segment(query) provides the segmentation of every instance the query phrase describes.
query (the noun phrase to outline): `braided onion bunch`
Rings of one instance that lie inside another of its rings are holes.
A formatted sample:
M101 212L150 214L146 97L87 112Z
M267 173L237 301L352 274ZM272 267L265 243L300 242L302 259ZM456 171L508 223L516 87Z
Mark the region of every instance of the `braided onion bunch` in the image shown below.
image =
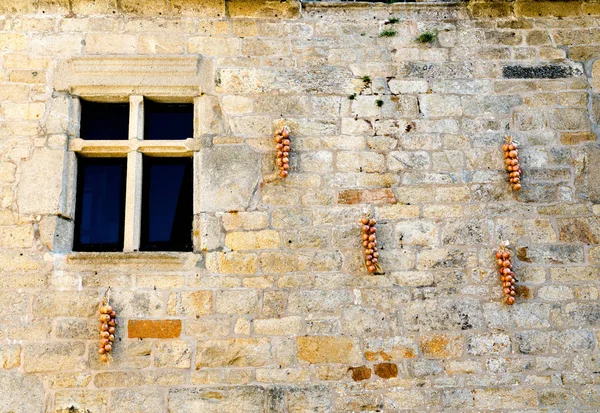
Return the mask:
M499 247L496 253L496 258L499 271L500 279L502 283L506 305L514 305L516 292L515 290L516 278L511 261L511 253L508 247L508 243L506 242Z
M290 132L289 127L285 126L279 129L275 133L277 157L276 163L280 169L280 177L284 179L288 176L289 164L289 160L290 146L291 142L289 138L290 136Z
M116 326L116 312L109 304L109 297L105 295L100 310L100 338L101 336L100 347L98 352L101 356L102 361L106 363L109 359L108 355L112 350L115 338Z
M364 218L361 220L362 232L362 245L364 249L366 267L369 273L375 273L379 267L378 261L379 255L377 247L376 226L375 228L376 222L374 219Z
M522 173L519 163L518 153L518 149L517 145L512 136L506 136L506 143L502 147L504 152L504 156L506 168L509 174L509 179L513 190L517 191L521 189L521 185L520 181Z

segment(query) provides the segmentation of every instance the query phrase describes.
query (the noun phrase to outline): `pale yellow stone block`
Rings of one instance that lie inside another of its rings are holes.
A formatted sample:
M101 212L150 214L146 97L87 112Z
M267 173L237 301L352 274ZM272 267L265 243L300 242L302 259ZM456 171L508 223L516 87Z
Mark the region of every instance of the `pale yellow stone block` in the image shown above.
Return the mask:
M38 84L46 84L46 72L42 70L15 70L9 73L9 82L21 83Z
M20 345L8 344L2 344L0 347L0 369L10 369L18 367L20 365L20 361L21 349Z
M11 51L19 51L24 50L27 46L27 38L24 34L10 33L0 33L0 52Z
M226 231L237 230L255 230L264 228L268 226L268 213L260 211L250 212L241 211L237 212L226 213L222 215L222 219L223 225Z
M2 162L4 163L0 163L0 183L7 183L9 184L15 181L15 179L16 165L12 163L6 162Z
M190 53L198 53L207 56L235 56L239 54L241 46L240 39L236 38L222 37L190 37L187 42L187 51Z
M18 54L8 54L4 55L3 60L3 64L4 68L9 69L46 69L49 65L52 59L46 58L40 58L25 54Z
M3 228L2 237L3 244L5 248L30 248L33 244L34 239L33 234L33 228L32 225L23 226Z
M42 34L36 34L31 37L29 51L31 55L50 56L55 57L53 58L71 56L81 54L83 47L83 34L79 33L57 34L50 34L44 33Z
M125 34L97 33L88 33L86 36L86 52L90 54L132 54L136 52L136 43L137 41L136 36Z
M251 325L251 321L245 318L238 318L234 326L234 333L240 335L250 335Z
M252 274L256 272L258 268L258 255L250 253L228 252L215 252L207 254L206 263L207 269L211 272L230 274Z
M286 317L274 319L254 319L254 333L260 335L277 336L296 335L300 333L304 326L305 322L301 317L294 316L290 317Z
M175 34L166 34L149 35L141 35L138 37L137 52L143 54L180 54L184 52L185 42L183 35Z
M205 0L201 1L193 0L170 0L171 11L176 14L192 16L198 18L217 18L226 16L226 11L225 0Z
M280 245L280 237L278 232L273 230L263 230L265 231L247 232L235 232L227 234L225 240L226 245L233 250L245 250L268 249L278 248Z
M253 111L253 99L243 96L228 95L222 98L222 107L224 112L228 114L244 114L249 113Z
M19 101L28 100L30 91L30 86L26 85L5 84L0 86L0 101L4 102L10 100L15 101Z
M224 20L200 20L198 28L198 32L203 35L224 35L230 33L230 21Z
M5 118L12 119L37 120L43 116L45 109L45 103L3 103L2 107Z

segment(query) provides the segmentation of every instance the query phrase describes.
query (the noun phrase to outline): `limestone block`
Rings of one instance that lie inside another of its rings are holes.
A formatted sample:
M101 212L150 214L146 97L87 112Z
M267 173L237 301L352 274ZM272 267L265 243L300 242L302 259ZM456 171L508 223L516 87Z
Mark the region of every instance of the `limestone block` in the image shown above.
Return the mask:
M344 306L352 303L352 296L348 291L342 290L292 290L289 295L287 308L289 313L294 314L303 314L315 312L320 313L334 313Z
M344 337L322 336L304 336L302 337L297 337L296 342L298 350L298 356L299 360L313 364L332 363L359 364L362 359L359 349L358 343L355 339Z
M99 300L97 292L91 291L66 291L59 295L52 292L42 292L35 296L34 315L37 317L58 317L62 316L73 317L90 317L96 314Z
M446 299L440 300L431 300L420 302L413 302L405 309L405 324L410 331L454 330L464 330L480 328L483 324L483 313L479 303L472 300L462 300L458 301Z
M196 368L199 369L205 367L256 367L268 365L272 363L271 345L269 338L233 338L235 339L215 340L199 340L197 345L196 360Z
M43 411L44 399L44 389L41 381L36 375L24 375L19 372L0 372L0 387L3 391L3 397L0 398L0 411L5 412L21 413L38 412Z
M228 95L222 97L222 103L223 111L228 114L232 114L236 115L249 113L253 111L253 99L244 96L234 95Z
M419 98L420 106L421 110L426 117L460 116L462 112L459 96L451 95L430 94L426 95L421 95Z
M108 407L108 395L104 392L97 390L61 390L56 393L54 400L54 408L55 412L62 412L70 410L76 412L102 413L106 411Z
M244 38L242 42L242 54L249 56L290 56L292 47L289 39L266 39Z
M436 245L438 242L438 227L434 222L421 220L411 220L407 221L402 221L397 224L395 230L401 244L409 245L430 246Z
M392 79L388 82L390 90L392 94L407 94L426 93L429 87L427 80L408 80Z
M225 0L204 0L200 2L193 0L170 0L170 6L174 14L180 15L191 16L195 18L217 18L226 16L225 4Z
M251 253L229 252L215 252L207 254L206 263L207 269L211 272L230 274L254 274L258 268L258 258L256 254Z
M467 350L468 354L479 356L484 355L492 355L509 354L511 350L511 339L507 334L499 333L488 333L484 334L477 334L470 337L467 343Z
M268 216L267 212L256 211L248 212L241 211L239 212L224 213L221 218L226 231L237 230L253 230L262 229L268 226Z
M84 42L82 34L75 34L71 33L67 34L48 34L36 34L31 37L29 49L31 54L40 56L69 57L75 55L80 55L82 51Z
M264 231L244 232L232 232L227 234L225 240L225 245L234 250L245 250L268 249L278 248L280 245L280 237L278 232L273 230L262 230Z
M276 336L298 335L304 327L305 322L302 317L293 317L285 317L273 319L255 319L253 323L254 329L254 333L259 335Z
M0 347L0 369L10 369L18 367L20 364L21 349L20 345L2 344Z
M168 341L160 342L158 343L154 352L154 365L157 367L169 368L188 369L191 365L191 358L193 347L191 342L182 340L170 340Z
M159 34L139 35L137 38L137 43L135 50L140 54L181 54L184 52L185 44L184 36L179 34L172 34L163 33Z
M188 52L192 53L196 53L207 56L236 56L240 54L241 47L241 43L240 39L231 37L217 37L199 36L197 37L192 37L188 38L187 45Z
M124 318L137 317L159 317L163 315L164 309L162 292L158 291L115 291L111 296L112 305L116 308L119 316Z
M390 334L391 330L390 326L393 322L393 318L379 310L374 308L365 308L357 306L352 306L344 310L341 321L343 334L358 337L364 337L371 334L379 336L385 336Z
M213 300L212 291L206 290L201 290L197 291L192 291L172 292L169 297L167 305L167 314L173 316L179 316L183 315L194 316L198 316L210 314L213 312Z
M23 346L23 368L26 373L34 373L81 369L85 364L84 356L85 352L85 344L80 342L59 341L61 342L32 343Z
M0 51L4 52L11 51L20 51L25 49L27 45L27 39L25 35L16 33L0 33Z
M64 190L63 186L64 150L51 150L42 148L36 150L30 160L22 162L17 193L17 202L20 214L26 214L30 215L39 214L55 214L60 212L60 200Z
M41 119L44 114L45 110L45 103L7 103L3 102L2 106L3 112L5 117L9 119L26 120L37 120Z
M250 205L253 196L261 179L259 155L246 145L228 145L223 147L203 148L200 153L199 192L199 211L208 212L246 210Z
M270 116L241 116L237 117L229 117L229 124L231 131L235 136L252 137L261 137L270 135L272 131L271 120Z
M169 389L168 406L170 411L181 413L192 413L200 411L204 413L240 412L249 413L263 413L265 407L266 392L263 387L251 385L244 386L224 387L210 387Z
M230 290L218 291L216 295L216 313L221 314L238 315L257 314L259 307L259 296L257 291L252 289L247 289L243 290Z
M296 0L288 0L280 1L268 0L258 4L251 0L234 0L226 2L229 16L233 18L281 18L285 19L296 18L300 16L300 2Z

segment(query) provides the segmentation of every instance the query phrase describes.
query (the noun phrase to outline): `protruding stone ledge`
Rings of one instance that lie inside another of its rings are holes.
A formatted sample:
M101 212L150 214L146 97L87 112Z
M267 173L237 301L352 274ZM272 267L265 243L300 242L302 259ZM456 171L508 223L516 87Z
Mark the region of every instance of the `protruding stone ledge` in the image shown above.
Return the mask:
M201 256L190 252L72 252L64 255L56 254L53 255L53 259L56 269L84 271L86 270L93 271L101 269L118 269L119 271L136 270L147 270L180 271L193 269Z
M54 90L67 92L84 97L109 96L114 99L123 98L134 94L152 97L186 97L190 99L212 88L212 66L210 61L197 55L191 56L114 56L77 57L59 63L54 79Z

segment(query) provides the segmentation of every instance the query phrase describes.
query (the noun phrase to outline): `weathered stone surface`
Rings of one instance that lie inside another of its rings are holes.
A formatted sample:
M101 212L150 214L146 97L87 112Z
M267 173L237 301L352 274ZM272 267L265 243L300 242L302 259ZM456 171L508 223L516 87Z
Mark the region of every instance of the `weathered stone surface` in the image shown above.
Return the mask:
M144 412L155 413L164 412L165 400L165 391L161 389L154 389L142 390L138 389L134 390L126 389L128 390L118 390L111 393L111 409L122 412Z
M306 336L297 338L298 356L299 360L307 362L311 364L332 363L359 363L361 358L358 352L358 343L353 339L340 337L322 336Z
M24 413L34 411L42 411L42 407L44 402L44 391L42 383L38 377L34 376L25 376L17 373L9 372L0 372L0 382L4 395L0 400L0 411L5 412Z
M236 386L234 387L206 387L173 389L169 390L168 403L168 409L173 412L190 413L200 411L208 413L220 413L226 411L242 411L246 413L262 413L264 410L266 392L263 387L253 386Z
M424 357L437 359L439 358L443 359L460 357L462 354L464 345L462 336L457 335L437 334L435 335L421 336L420 347L421 352Z
M480 334L471 336L467 343L467 353L478 356L481 355L491 355L506 354L510 353L511 347L511 341L509 336L505 334Z
M241 145L233 147L219 147L203 149L201 153L201 162L203 170L210 171L210 173L201 175L199 185L199 193L203 194L200 198L200 211L207 212L243 210L247 209L256 190L260 177L259 157L252 149L246 146Z
M61 212L59 204L61 195L63 191L62 173L64 166L64 154L62 150L38 149L33 155L31 159L23 163L21 167L20 180L28 185L20 185L18 191L18 201L20 214L54 214ZM39 192L40 187L43 187L45 191Z
M481 308L478 303L472 300L463 300L457 301L446 299L441 300L431 300L420 302L413 302L406 308L404 317L407 328L412 331L453 330L462 330L477 329L483 325L483 314Z
M496 389L477 389L473 391L475 408L492 409L501 404L504 408L517 409L521 409L534 408L538 406L537 392L533 389L528 388L510 389L505 389L500 388Z
M74 342L63 341L59 342L28 344L23 347L23 368L26 373L34 373L81 369L85 364L83 358L85 351L85 345L80 342Z
M234 338L236 339L216 340L202 340L198 342L196 353L196 368L199 369L205 367L223 367L232 366L237 367L264 366L272 363L271 343L268 338Z
M503 77L511 79L520 79L543 78L549 79L566 78L574 76L579 76L583 74L583 71L578 67L558 65L543 65L539 66L503 66Z

